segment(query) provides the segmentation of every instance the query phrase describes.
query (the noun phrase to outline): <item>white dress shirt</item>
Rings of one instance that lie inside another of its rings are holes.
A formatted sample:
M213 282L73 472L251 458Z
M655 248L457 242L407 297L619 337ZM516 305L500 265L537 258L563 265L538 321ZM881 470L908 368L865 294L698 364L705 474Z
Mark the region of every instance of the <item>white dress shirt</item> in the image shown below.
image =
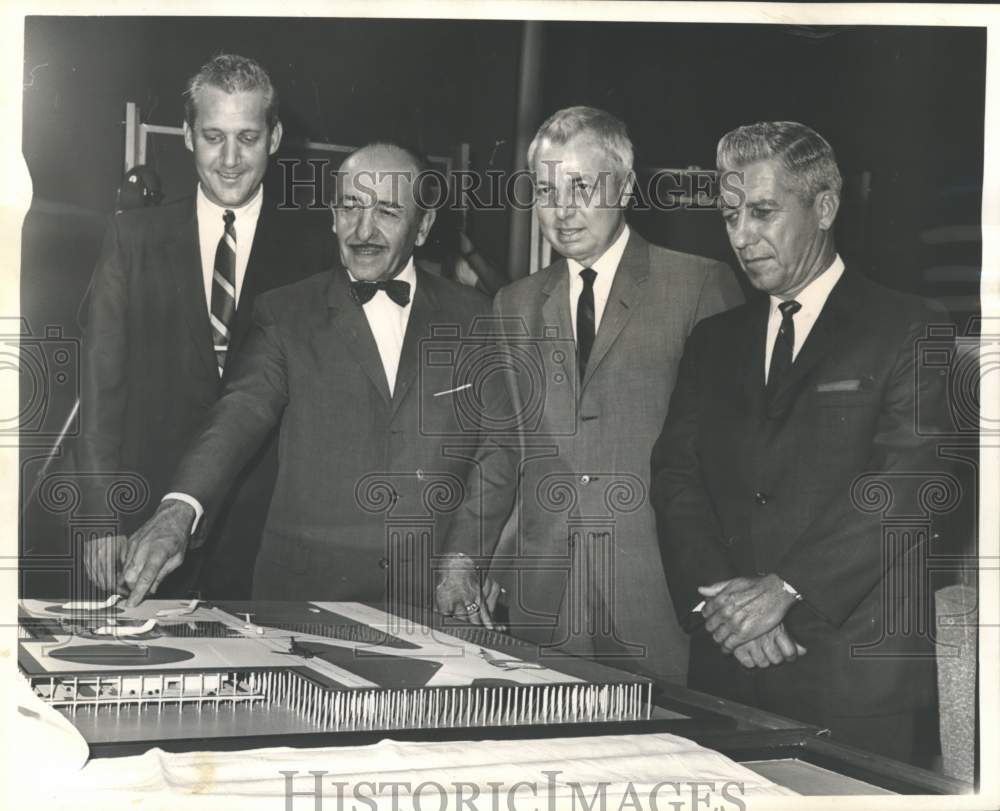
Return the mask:
M206 307L210 312L212 284L216 252L224 231L224 213L227 209L219 206L209 200L199 183L197 195L196 209L203 280L206 299ZM236 303L238 304L257 224L262 206L263 192L262 185L252 198L240 208L229 208L234 214L234 227L236 234Z
M390 395L394 392L403 342L418 280L412 255L406 266L394 278L410 284L410 302L403 308L390 298L385 291L379 290L368 302L363 305L363 309L377 346L387 381ZM349 272L352 281L356 280Z
M600 325L615 275L629 238L630 231L627 224L617 239L590 267L596 272L593 288L595 311L595 336ZM569 280L569 306L574 338L577 330L576 324L578 299L584 288L584 283L579 273L586 267L574 259L568 258Z
M836 255L830 267L814 279L793 298L802 306L793 316L794 331L793 362L810 333L832 290L843 274L845 267L840 255ZM783 318L778 307L785 300L770 295L770 311L766 336L764 378L766 384L775 341Z

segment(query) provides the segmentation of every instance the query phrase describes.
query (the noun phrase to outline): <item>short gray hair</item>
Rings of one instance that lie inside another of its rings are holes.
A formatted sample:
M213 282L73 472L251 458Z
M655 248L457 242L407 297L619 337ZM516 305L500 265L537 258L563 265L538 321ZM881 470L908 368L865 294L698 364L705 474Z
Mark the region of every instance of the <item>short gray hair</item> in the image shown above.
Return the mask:
M268 129L273 130L278 121L278 96L269 76L262 66L253 59L233 54L219 54L202 66L198 73L190 78L184 91L185 105L185 119L190 127L194 126L197 111L196 104L196 96L203 87L210 86L222 89L227 93L263 91L266 106L265 113Z
M720 173L729 170L736 170L754 162L773 159L778 161L792 177L800 195L810 203L822 191L832 191L840 195L843 183L832 147L824 138L807 126L798 122L778 121L756 123L739 127L727 133L720 139L717 149L717 167Z
M606 153L619 181L624 181L633 169L634 151L625 124L612 114L597 108L585 106L574 106L556 111L540 127L529 146L527 155L529 168L533 168L535 156L543 141L563 145L576 136L587 136Z

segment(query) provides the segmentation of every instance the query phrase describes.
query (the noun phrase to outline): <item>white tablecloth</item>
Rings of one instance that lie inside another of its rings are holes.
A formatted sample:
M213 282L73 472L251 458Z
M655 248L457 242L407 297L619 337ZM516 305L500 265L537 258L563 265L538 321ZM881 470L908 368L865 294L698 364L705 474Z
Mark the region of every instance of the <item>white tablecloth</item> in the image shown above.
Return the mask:
M372 809L464 809L468 811L574 808L583 809L707 809L738 811L743 803L757 807L755 800L795 795L726 757L686 739L669 734L629 735L535 740L403 743L386 740L370 746L299 749L281 747L233 752L168 753L155 748L139 756L85 760L87 747L72 725L33 695L21 679L13 714L14 776L22 808L172 809L224 808L228 811L284 810L291 789L293 811Z

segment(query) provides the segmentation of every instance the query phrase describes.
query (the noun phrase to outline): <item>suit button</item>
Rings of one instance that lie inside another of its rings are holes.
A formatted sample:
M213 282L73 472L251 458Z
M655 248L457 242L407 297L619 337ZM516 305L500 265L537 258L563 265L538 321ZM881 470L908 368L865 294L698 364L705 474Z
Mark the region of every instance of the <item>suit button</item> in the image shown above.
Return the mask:
M735 545L738 539L734 536L730 536L725 539L726 545L731 547Z
M417 478L421 480L424 478L424 471L421 469L419 469L415 471L416 475Z
M768 496L764 493L759 491L754 494L754 498L757 504L762 506L768 504Z
M378 562L379 568L383 569L387 569L389 566L389 560L383 556Z
M587 485L591 482L591 478L590 476L585 474L580 477L580 481L581 485Z

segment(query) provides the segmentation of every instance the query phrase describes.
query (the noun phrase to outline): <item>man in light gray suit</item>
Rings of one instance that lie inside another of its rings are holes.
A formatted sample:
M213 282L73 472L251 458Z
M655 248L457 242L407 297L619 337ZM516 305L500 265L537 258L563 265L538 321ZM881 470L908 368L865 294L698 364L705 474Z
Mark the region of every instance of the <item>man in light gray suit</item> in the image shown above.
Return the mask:
M589 107L573 107L556 112L540 128L527 153L536 182L536 211L545 237L562 258L540 272L500 290L493 304L503 333L499 348L507 353L507 385L521 417L514 436L499 437L484 445L465 500L443 550L436 596L438 611L492 627L497 597L503 587L511 633L542 643L546 652L582 655L672 682L685 682L689 641L675 618L660 558L652 510L647 499L651 449L666 414L685 340L698 320L739 304L743 300L735 277L725 264L653 246L626 225L624 209L631 189L633 152L624 124L609 113Z

